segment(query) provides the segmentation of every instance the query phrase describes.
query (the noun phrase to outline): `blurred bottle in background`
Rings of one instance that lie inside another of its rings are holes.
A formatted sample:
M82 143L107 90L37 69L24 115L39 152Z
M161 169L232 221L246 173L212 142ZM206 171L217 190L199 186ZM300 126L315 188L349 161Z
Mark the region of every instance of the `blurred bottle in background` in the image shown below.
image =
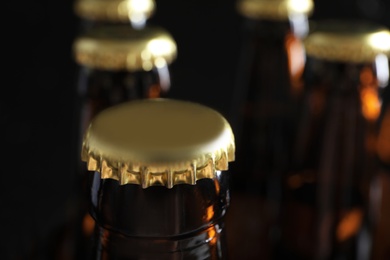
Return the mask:
M80 19L79 23L81 32L86 31L94 27L98 27L103 25L114 24L118 25L122 24L126 24L135 29L142 29L147 24L147 20L152 17L156 8L155 0L74 0L74 12Z
M236 162L232 164L232 191L236 193L236 206L243 205L246 211L255 208L259 210L244 215L248 217L247 229L242 229L242 223L238 224L236 232L252 236L253 245L248 244L246 240L241 242L243 247L252 247L244 252L256 252L254 257L265 257L278 239L279 235L278 221L280 210L282 176L289 162L296 114L296 104L300 98L302 91L302 76L305 60L305 54L301 39L307 34L309 27L308 19L313 12L314 4L312 0L295 1L291 0L239 0L236 4L237 11L242 17L241 49L238 54L239 60L230 116L237 143L237 151ZM254 227L252 222L257 222L258 226ZM231 201L234 209L235 202ZM252 201L248 206L247 201Z
M82 0L74 2L74 12L81 18L79 32L73 43L73 56L78 68L74 106L74 119L72 161L74 172L70 173L74 176L75 189L68 208L70 218L61 229L55 231L49 256L56 259L85 259L91 240L92 232L95 227L95 222L87 213L87 200L86 196L88 192L86 171L80 159L82 136L91 120L97 113L106 108L129 100L162 97L170 90L170 73L169 66L176 58L177 52L176 43L168 31L158 26L147 26L146 21L154 12L155 5L154 1L142 0L144 1Z
M176 59L177 52L176 43L168 31L158 26L147 26L147 20L155 13L155 0L74 0L74 12L80 19L80 27L82 27L73 44L74 57L78 67L76 90L75 112L76 144L78 152L80 150L82 134L92 117L102 109L124 101L141 98L152 98L159 97L167 93L171 85L169 65ZM75 161L80 164L79 158Z
M382 103L382 111L380 116L379 125L380 123L377 144L377 152L380 163L380 172L373 180L371 184L370 198L372 217L375 221L375 233L372 245L372 260L385 260L390 259L390 157L390 110L389 106L390 98L390 87L382 88L383 96ZM386 0L356 0L356 4L359 15L371 20L378 22L390 27L390 17L387 15L390 9L390 2ZM385 61L382 61L382 70L383 78L386 78L386 68Z
M224 219L230 203L228 164L234 160L234 138L230 125L221 114L205 106L191 102L168 99L145 99L125 103L107 109L96 116L87 131L83 144L82 157L90 171L89 194L90 213L99 225L95 235L95 246L90 250L91 255L87 259L159 259L164 260L185 259L204 260L228 259L226 248Z
M383 93L382 106L382 110L379 122L379 129L376 147L377 154L380 165L379 173L372 181L370 189L370 208L372 216L371 217L374 221L374 235L372 245L372 259L385 260L390 258L390 87L388 86L382 89ZM379 60L381 64L383 78L389 78L389 66L385 59Z
M170 89L170 76L169 65L176 59L176 44L171 35L162 28L154 26L148 26L139 31L126 25L115 25L113 26L101 26L92 28L75 39L74 44L74 57L79 66L78 103L76 111L78 120L75 144L77 147L74 151L75 170L76 178L76 188L73 205L74 217L70 222L75 224L75 228L66 230L67 237L63 234L59 238L73 240L73 253L77 255L85 253L88 246L89 239L94 226L94 222L87 213L86 196L88 192L87 181L87 175L79 156L81 151L82 136L93 117L104 109L117 104L130 100L162 97ZM63 248L58 248L55 252L59 255L64 254L63 250L71 250ZM81 233L76 235L69 234L69 230ZM58 244L63 246L64 242Z
M370 196L370 183L376 178L379 168L376 152L376 141L378 134L378 124L382 107L382 91L388 83L388 54L390 50L390 33L386 27L362 20L339 20L318 20L310 25L311 31L304 41L307 58L303 77L304 81L304 95L300 109L294 145L288 174L284 180L285 188L285 198L283 206L282 234L281 246L276 252L275 259L341 259L370 259L376 222L371 213Z
M138 31L125 25L121 26L103 26L92 29L76 38L74 44L74 57L80 68L77 94L80 99L81 109L77 111L81 117L80 123L81 125L79 137L82 135L93 116L103 109L128 100L162 97L170 90L170 73L169 66L176 59L177 49L174 39L165 29L155 26L148 26Z

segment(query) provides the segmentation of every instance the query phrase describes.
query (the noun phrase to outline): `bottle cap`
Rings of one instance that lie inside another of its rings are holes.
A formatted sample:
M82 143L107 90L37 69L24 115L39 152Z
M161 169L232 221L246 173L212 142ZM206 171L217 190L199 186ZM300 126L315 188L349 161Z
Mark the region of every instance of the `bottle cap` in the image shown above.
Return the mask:
M285 20L288 20L291 16L296 15L304 15L309 16L313 11L314 7L313 0L239 0L237 3L237 9L240 14L246 17L253 19Z
M310 31L308 35L304 40L304 43L307 55L320 59L342 62L360 63L373 62L378 54L383 54L390 55L390 31L384 27L370 22L359 20L360 21L344 20L322 20L320 21L312 22L310 26Z
M128 22L131 20L142 20L150 18L154 14L155 8L155 0L76 0L74 6L74 11L78 16L88 20L95 21L122 22Z
M161 185L170 188L178 184L196 184L197 180L204 178L214 178L217 170L228 170L228 162L234 161L235 144L232 130L226 119L219 113L208 107L192 102L158 98L132 101L106 109L94 118L85 134L82 149L82 160L87 162L88 170L100 172L103 179L108 178L117 180L122 184L138 184L145 188L156 185Z
M141 30L133 29L126 25L119 26L110 26L95 28L92 29L76 39L73 45L75 60L80 64L88 67L109 70L127 70L131 71L142 70L148 71L155 67L162 67L173 62L177 54L177 49L175 41L169 33L162 28L154 27L146 27Z

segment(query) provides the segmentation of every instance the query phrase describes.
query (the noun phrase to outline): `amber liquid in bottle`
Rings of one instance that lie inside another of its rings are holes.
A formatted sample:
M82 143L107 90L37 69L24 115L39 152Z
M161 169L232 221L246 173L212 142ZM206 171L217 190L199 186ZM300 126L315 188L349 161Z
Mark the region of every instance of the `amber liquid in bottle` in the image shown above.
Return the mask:
M130 184L120 185L118 181L109 179L100 179L100 172L89 173L90 194L89 192L91 214L97 221L97 227L94 238L94 246L88 259L159 259L163 260L190 259L196 260L205 259L227 259L224 223L224 217L229 204L229 176L227 172L218 172L215 179L202 179L197 181L196 185L183 184L175 185L171 190L164 186L154 186L144 189L139 185Z
M275 165L281 164L276 160L287 160L285 153L291 133L291 95L290 79L286 43L291 32L289 22L253 21L248 19L246 21L242 46L241 59L237 80L236 92L232 114L237 134L237 141L242 145L237 145L237 162L232 166L247 173L232 176L237 189L255 192L260 190L265 192L265 186L259 188L259 183L266 185L270 173L275 169Z
M372 179L370 194L370 208L372 215L374 226L374 235L372 245L372 251L371 255L372 259L384 260L390 258L390 88L388 84L384 89L382 104L382 112L380 118L378 135L376 149L380 164L380 168L379 172L373 180Z
M289 21L274 21L245 19L237 78L231 115L237 143L237 150L236 160L232 165L232 189L238 202L239 195L244 201L252 201L249 207L260 209L254 213L248 211L248 216L252 215L248 223L259 222L255 229L250 227L247 234L263 246L252 245L247 257L265 257L269 254L268 249L273 247L279 237L279 226L280 204L282 197L282 183L283 175L290 161L294 127L296 114L296 104L299 99L301 88L300 75L303 71L304 55L301 42L295 34ZM292 70L291 62L295 62L294 72ZM238 224L238 234L241 229Z
M369 259L371 236L372 232L368 212L368 193L370 181L377 171L377 163L375 153L376 124L380 111L380 105L373 64L353 64L324 61L308 57L305 75L305 92L297 128L290 169L284 181L286 194L283 207L282 236L282 246L277 252L277 259L283 259L287 256L291 259Z

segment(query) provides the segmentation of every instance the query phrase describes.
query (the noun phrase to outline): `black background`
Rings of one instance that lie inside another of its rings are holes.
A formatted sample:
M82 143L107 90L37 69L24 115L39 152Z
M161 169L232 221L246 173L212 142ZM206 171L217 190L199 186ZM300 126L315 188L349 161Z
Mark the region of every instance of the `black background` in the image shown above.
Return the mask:
M73 2L64 0L57 1L49 0L29 1L25 0L4 2L1 32L2 52L1 56L2 70L2 79L0 99L0 141L2 153L1 157L0 220L1 228L0 259L26 259L26 255L35 247L44 246L50 233L63 223L69 215L75 189L71 163L72 157L71 142L75 116L73 106L77 66L73 63L72 50L72 43L77 34L79 20L73 13L72 6ZM217 109L228 117L232 89L234 85L236 66L240 41L241 17L236 13L234 0L157 0L157 11L148 23L160 25L168 30L177 41L178 51L178 59L171 65L172 85L170 95L177 98L199 102ZM390 27L390 0L316 0L312 19L339 17L353 18L358 17L378 22Z

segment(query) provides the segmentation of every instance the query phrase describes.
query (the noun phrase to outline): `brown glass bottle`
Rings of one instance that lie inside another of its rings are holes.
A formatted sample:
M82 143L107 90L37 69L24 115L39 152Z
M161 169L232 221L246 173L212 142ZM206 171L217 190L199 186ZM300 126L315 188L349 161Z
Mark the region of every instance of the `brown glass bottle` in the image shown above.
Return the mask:
M165 30L159 27L148 26L141 30L136 30L124 25L112 25L92 29L76 38L74 42L74 57L79 66L76 113L75 117L79 118L78 131L76 135L79 139L76 147L80 147L82 135L90 121L97 113L106 108L129 100L162 97L170 90L170 76L169 65L176 57L176 44L170 34Z
M141 30L136 30L124 25L112 25L92 29L76 38L74 42L74 57L79 66L76 113L78 132L76 136L80 139L75 143L80 147L82 135L90 121L97 113L106 108L129 100L162 97L170 90L170 77L169 64L176 59L176 45L171 35L165 29L158 27L148 26Z
M248 223L257 222L262 223L256 228L250 228L251 241L260 240L263 247L256 246L259 242L252 245L252 250L243 250L253 257L249 252L254 250L257 257L266 257L268 249L278 237L278 227L279 203L281 196L282 173L286 170L290 158L291 142L293 137L296 109L295 105L300 96L302 84L300 76L303 71L305 59L301 38L308 32L308 19L313 9L313 4L311 0L297 1L277 0L273 1L257 0L238 0L237 5L237 10L242 17L242 28L240 56L232 103L231 119L237 142L237 152L236 161L232 166L231 171L237 173L232 175L232 190L242 195L242 200L253 201L253 208L261 207L255 216L248 215ZM243 229L238 225L236 229Z
M94 221L85 210L86 202L85 197L88 187L88 176L85 169L79 159L82 136L93 117L101 111L109 107L131 100L162 97L170 90L170 76L169 65L176 57L176 44L170 34L163 28L148 26L140 30L133 29L127 25L109 25L93 28L81 34L75 39L73 47L75 60L79 66L79 71L75 101L75 122L73 134L74 138L72 174L74 178L74 191L69 208L70 214L69 219L64 228L53 241L53 258L69 256L65 259L84 259L90 244L90 237L95 225Z
M288 1L282 0L275 1L249 0L242 0L237 2L237 8L243 19L240 58L237 75L234 99L231 114L233 119L232 123L239 143L237 161L233 166L241 170L245 168L248 175L242 176L236 176L235 183L238 189L259 190L258 182L265 184L268 174L274 169L278 159L287 160L282 154L286 151L291 130L292 110L294 106L295 95L299 93L300 83L298 76L298 82L293 80L302 72L304 60L304 54L300 39L308 32L308 18L313 8L312 1L302 1L303 8L299 9Z
M372 180L370 188L370 209L374 225L373 226L374 232L372 246L371 259L385 260L390 258L390 178L390 86L388 85L383 89L382 110L379 119L379 130L376 142L376 149L379 162L379 172ZM383 67L384 78L388 80L389 74L385 72L390 70L388 64L386 69L385 58L381 62Z
M219 113L202 105L190 102L167 99L150 99L129 102L107 109L96 116L85 135L82 157L86 162L92 176L90 184L90 211L99 227L95 235L95 246L89 259L227 259L224 222L224 218L229 205L229 176L227 172L228 162L234 160L234 138L229 124Z
M378 122L381 109L381 79L377 59L387 59L386 54L390 49L390 34L387 29L364 21L322 20L312 24L310 33L304 41L307 57L304 76L304 94L300 110L291 162L288 173L284 181L285 187L285 196L282 215L282 246L277 251L275 258L284 260L287 255L291 259L370 259L372 236L374 222L369 209L369 193L371 180L378 174L378 163L375 146L378 130Z

